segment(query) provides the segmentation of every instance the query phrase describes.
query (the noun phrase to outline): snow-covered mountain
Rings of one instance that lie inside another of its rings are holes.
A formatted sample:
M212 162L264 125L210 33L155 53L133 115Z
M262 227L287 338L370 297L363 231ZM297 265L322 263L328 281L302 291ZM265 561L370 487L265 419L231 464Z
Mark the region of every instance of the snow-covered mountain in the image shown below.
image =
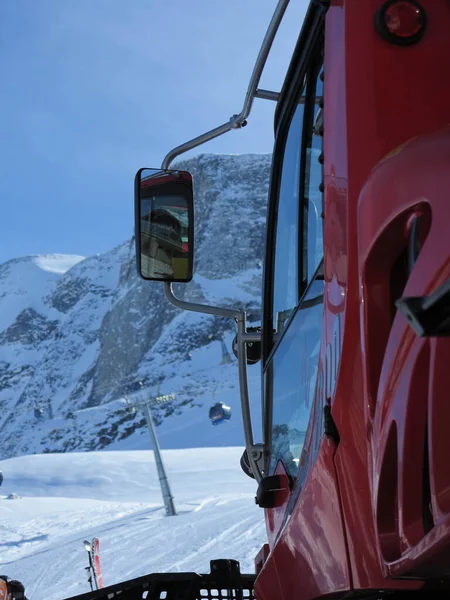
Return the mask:
M236 361L230 349L235 327L231 320L180 311L165 301L162 285L143 281L136 274L133 238L107 253L91 257L51 255L20 258L0 265L0 458L23 454L76 450L148 448L148 435L143 414L135 402L163 394L175 394L175 400L153 405L153 411L162 446L169 448L243 445ZM270 155L202 155L177 164L193 173L195 185L196 240L195 275L191 284L174 286L177 295L190 300L246 308L254 321L259 319L265 220L270 162ZM233 415L230 423L213 428L208 419L208 408L216 401L225 401L231 406ZM258 365L250 369L252 401L257 414L260 403Z

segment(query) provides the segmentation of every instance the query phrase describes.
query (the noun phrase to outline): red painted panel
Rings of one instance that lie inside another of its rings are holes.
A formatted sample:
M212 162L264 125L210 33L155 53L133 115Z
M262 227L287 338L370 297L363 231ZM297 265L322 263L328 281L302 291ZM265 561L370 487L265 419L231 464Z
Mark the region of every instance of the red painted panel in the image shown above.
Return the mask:
M333 461L335 446L330 440L324 439L315 463L289 519L283 529L277 543L256 582L255 590L258 600L281 597L273 595L274 564L276 566L277 580L280 584L282 597L286 600L292 599L292 591L295 590L295 597L302 600L308 600L327 593L349 590L350 586L345 539L342 523L335 469Z
M417 338L402 315L395 314L394 300L404 291L409 295L427 295L450 276L450 201L450 132L443 129L449 119L450 79L443 74L450 72L450 2L423 1L429 21L426 35L418 45L402 49L379 38L372 19L383 0L332 0L327 16L324 81L325 344L332 344L338 318L343 336L338 378L334 389L328 349L323 345L321 355L327 380L325 386L340 437L336 455L325 439L290 517L257 580L257 598L291 598L293 588L300 600L349 589L413 589L422 586L422 582L392 580L398 576L419 577L450 573L450 474L446 460L450 451L448 387L447 377L450 361L450 342L445 339L426 341ZM427 236L411 277L400 260L409 236L412 216L423 215Z
M265 510L265 517L269 546L272 550L283 522L284 517L290 498L290 494L288 490L282 496L280 505L272 509ZM279 461L273 473L287 479L287 474L282 463Z
M427 234L414 269L405 273L404 296L420 296L429 294L450 277L450 238L448 231L450 208L448 193L450 186L450 127L436 133L418 137L385 160L374 170L361 195L359 206L361 285L364 290L362 316L365 325L363 333L367 365L367 382L374 415L373 445L374 453L373 502L376 512L379 546L386 575L415 577L450 576L450 570L446 566L450 558L450 475L447 459L449 448L447 424L450 420L450 405L448 401L448 366L450 362L450 341L446 339L421 339L416 336L404 316L392 310L392 278L389 270L407 245L411 215L421 213L427 215ZM387 316L372 329L370 322L377 310L386 312ZM379 382L373 369L375 364L379 370Z

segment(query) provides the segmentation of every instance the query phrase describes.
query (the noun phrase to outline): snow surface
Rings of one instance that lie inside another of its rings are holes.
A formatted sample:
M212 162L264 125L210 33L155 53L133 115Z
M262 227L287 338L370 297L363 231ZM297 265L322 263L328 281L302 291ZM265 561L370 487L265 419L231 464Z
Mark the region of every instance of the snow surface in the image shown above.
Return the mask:
M85 256L75 255L52 254L54 255L38 255L31 258L33 263L45 271L61 274L65 273L76 264L85 259Z
M5 477L0 496L0 571L24 582L29 600L57 600L80 594L89 590L84 568L88 563L82 541L96 536L100 539L101 557L105 586L153 572L209 572L209 560L217 558L234 558L241 561L241 572L253 572L254 557L266 540L263 513L254 503L256 484L242 473L238 462L243 449L234 447L163 451L163 457L178 514L175 518L165 515L152 451L120 451L56 454L24 456L0 461L0 467ZM6 498L11 492L20 495L16 500Z

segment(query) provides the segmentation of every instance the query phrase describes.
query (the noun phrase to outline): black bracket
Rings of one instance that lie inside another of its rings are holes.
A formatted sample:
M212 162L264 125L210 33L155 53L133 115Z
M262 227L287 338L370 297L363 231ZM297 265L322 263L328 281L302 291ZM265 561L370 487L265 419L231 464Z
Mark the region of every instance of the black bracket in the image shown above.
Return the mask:
M261 341L253 341L246 344L247 352L247 365L253 365L260 361L261 357ZM237 334L232 343L232 351L236 358L239 358L238 351ZM247 333L257 333L261 334L261 327L247 327Z
M334 420L332 416L330 407L327 403L323 408L324 414L324 431L325 435L330 436L335 442L338 446L340 439L339 433Z
M450 336L450 279L445 282L429 296L400 298L396 303L397 309L405 316L413 330L421 337L446 337Z
M255 502L258 506L265 509L269 509L277 507L280 503L280 496L276 493L285 490L290 490L292 482L287 476L285 481L289 481L289 484L287 488L285 483L283 483L282 477L278 475L272 475L263 478L260 482L258 486Z

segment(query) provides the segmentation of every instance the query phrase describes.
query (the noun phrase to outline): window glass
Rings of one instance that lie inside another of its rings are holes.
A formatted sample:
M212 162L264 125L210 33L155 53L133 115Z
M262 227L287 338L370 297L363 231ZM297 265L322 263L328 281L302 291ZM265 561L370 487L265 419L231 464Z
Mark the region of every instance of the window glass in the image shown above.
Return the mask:
M282 461L287 472L292 476L296 476L303 449L303 444L311 412L316 384L323 319L323 279L316 279L312 283L301 304L276 350L269 371L272 381L273 415L272 436L271 472L272 474L278 461Z
M306 80L306 93L297 105L287 136L280 184L275 239L275 266L273 282L273 341L275 347L266 370L267 401L272 405L271 439L272 445L270 471L274 471L279 460L290 475L303 478L309 461L304 442L312 412L314 396L318 378L319 356L322 334L323 312L323 272L320 267L323 259L323 214L322 170L323 128L321 66L313 62Z
M323 170L320 160L323 150L323 113L320 104L323 93L323 86L320 76L321 70L315 84L314 97L314 106L312 118L312 127L309 123L310 134L306 143L305 166L305 180L303 204L303 276L305 285L309 283L323 257L323 195L320 188L323 180Z
M299 241L298 237L299 219L300 156L302 135L304 104L300 103L297 107L290 126L286 143L280 184L275 241L275 257L273 303L273 327L275 331L281 331L283 323L287 320L298 302L298 292L299 284L298 273Z

